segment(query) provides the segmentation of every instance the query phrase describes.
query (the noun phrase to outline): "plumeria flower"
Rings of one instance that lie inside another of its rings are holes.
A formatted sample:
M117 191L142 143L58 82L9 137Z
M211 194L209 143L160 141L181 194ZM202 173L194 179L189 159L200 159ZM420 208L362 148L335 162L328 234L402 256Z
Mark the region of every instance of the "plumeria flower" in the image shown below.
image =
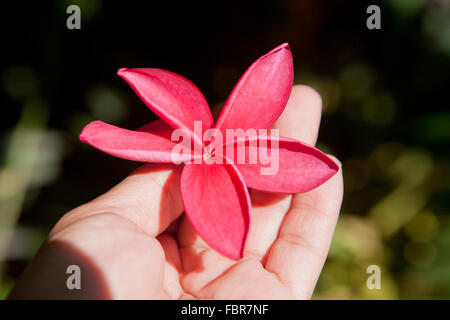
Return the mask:
M307 192L321 185L338 171L338 167L333 160L314 147L297 140L266 134L266 130L276 121L286 106L293 84L293 69L292 56L288 44L282 44L256 60L246 71L233 89L215 124L206 100L195 85L180 75L160 69L137 69L121 68L117 74L124 79L148 107L162 119L154 121L135 131L131 131L98 121L90 122L80 134L80 140L110 155L131 160L145 162L174 163L174 159L179 159L183 166L180 185L183 204L187 216L198 234L213 248L224 255L235 260L242 259L251 219L251 204L248 187L268 192L287 193ZM174 132L181 130L193 145L192 152L180 154L177 150L178 142L172 139ZM276 153L276 170L264 175L263 169L268 166L258 155ZM229 129L239 129L245 132L254 132L229 141L219 141L213 137L225 136ZM236 161L228 156L230 147L233 154L244 154L246 159L253 157L258 161ZM195 161L206 155L222 161ZM199 131L194 125L200 122L202 127ZM206 140L208 129L214 129Z

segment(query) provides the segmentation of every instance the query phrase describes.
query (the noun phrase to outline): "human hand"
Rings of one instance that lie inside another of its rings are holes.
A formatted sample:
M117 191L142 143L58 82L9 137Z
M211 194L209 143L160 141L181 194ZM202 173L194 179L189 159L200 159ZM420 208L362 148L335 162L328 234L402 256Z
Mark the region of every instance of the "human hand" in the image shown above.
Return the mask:
M341 170L321 186L306 193L291 195L267 193L251 190L252 208L252 219L243 260L235 261L223 256L211 248L198 236L185 216L181 216L183 210L179 190L180 168L170 165L152 165L143 166L105 194L67 213L55 226L38 254L19 279L11 293L10 298L90 299L307 299L311 297L327 255L338 216L343 194L343 183ZM305 86L294 86L286 108L273 127L280 129L280 135L297 139L312 144L316 143L321 114L321 99L315 91ZM69 290L66 285L68 265L78 265L81 270L81 290Z

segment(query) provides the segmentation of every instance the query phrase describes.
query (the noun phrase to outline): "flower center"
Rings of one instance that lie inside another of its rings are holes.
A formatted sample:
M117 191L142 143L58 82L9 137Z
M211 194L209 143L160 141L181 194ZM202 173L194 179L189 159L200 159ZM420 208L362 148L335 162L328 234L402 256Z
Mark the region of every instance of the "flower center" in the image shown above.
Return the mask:
M207 146L204 150L204 155L203 153L204 160L209 160L215 157L215 151L216 151L214 147Z

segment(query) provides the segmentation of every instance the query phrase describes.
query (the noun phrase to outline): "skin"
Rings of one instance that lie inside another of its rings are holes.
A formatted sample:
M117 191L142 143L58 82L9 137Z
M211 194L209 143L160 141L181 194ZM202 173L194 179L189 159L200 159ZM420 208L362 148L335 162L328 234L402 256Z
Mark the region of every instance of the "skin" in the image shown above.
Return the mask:
M307 299L311 297L327 256L339 213L343 194L343 182L341 169L329 180L319 187L307 193L290 195L265 193L250 189L253 207L252 220L244 257L239 261L232 261L213 250L197 235L184 215L179 190L180 169L167 165L150 164L140 168L105 194L65 214L52 230L38 254L16 283L10 295L12 299L184 299ZM322 101L318 93L307 86L294 86L287 107L273 127L280 129L280 135L297 139L314 145L317 138L321 115ZM67 290L66 281L70 274L66 273L67 265L80 265L82 290Z

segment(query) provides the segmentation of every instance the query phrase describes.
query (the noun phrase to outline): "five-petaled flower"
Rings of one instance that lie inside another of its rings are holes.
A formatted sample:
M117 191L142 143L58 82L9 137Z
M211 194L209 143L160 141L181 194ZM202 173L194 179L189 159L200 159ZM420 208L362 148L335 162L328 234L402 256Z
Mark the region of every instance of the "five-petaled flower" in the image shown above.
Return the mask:
M157 120L135 131L126 130L99 121L95 121L87 125L80 134L80 140L89 144L111 155L135 161L168 163L173 162L173 149L178 144L170 139L174 129L183 130L189 134L195 147L192 157L207 147L203 139L194 133L194 121L201 121L203 130L214 128L221 131L225 137L225 130L234 128L259 130L270 128L284 110L292 88L293 80L293 65L289 44L282 44L256 60L246 71L230 94L215 124L208 105L200 90L192 83L180 75L160 69L134 69L122 68L117 72L131 87L147 106L157 114L163 121ZM268 135L256 135L231 142L237 152L250 153L246 147L251 141L257 142L257 149L277 145L279 163L277 172L271 175L260 174L262 163L236 163L227 158L221 163L201 164L185 161L180 184L182 200L186 214L196 231L210 246L224 255L236 260L242 258L251 218L251 204L248 187L268 192L289 193L306 192L322 184L337 172L338 168L334 161L314 147L293 139ZM270 144L273 139L277 139L277 143ZM226 158L224 153L217 153ZM216 150L224 147L216 146Z

